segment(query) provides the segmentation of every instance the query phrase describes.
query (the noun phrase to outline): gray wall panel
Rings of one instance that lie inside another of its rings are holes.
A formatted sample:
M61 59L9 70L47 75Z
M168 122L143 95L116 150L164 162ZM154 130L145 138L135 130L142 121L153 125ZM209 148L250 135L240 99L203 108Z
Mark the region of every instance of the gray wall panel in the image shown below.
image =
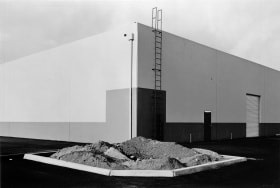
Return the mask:
M213 116L212 118L214 122L216 119L216 90L215 86L216 56L215 51L198 45L190 41L163 31L163 45L162 78L162 89L166 91L166 112L167 110L166 117L167 122L202 122L204 110L208 110L212 111ZM154 63L154 52L153 43L154 35L150 28L143 25L139 25L139 44L139 49L138 53L139 57L138 62L138 87L154 89L154 74L152 70Z
M8 122L0 122L0 136L10 136L11 135L10 132L10 123Z
M260 123L280 123L280 72L255 63L223 52L174 35L163 31L163 37L162 86L166 93L166 117L167 123L172 122L179 123L198 122L203 122L203 111L208 110L212 111L212 123L218 123L217 133L216 138L221 139L230 138L230 132L233 132L233 138L244 137L244 123L239 122L246 122L246 94L260 95ZM154 35L150 27L139 24L138 28L139 36L138 81L139 87L149 88L153 89L153 85L154 81L152 68L154 63ZM277 129L275 124L273 127L267 127L274 133ZM179 132L182 129L173 127ZM172 134L178 134L174 130Z
M52 140L74 141L79 142L94 142L100 140L104 140L112 142L118 142L123 141L129 139L130 134L129 129L130 124L129 119L130 114L129 103L129 89L121 89L117 90L111 90L106 92L106 122L0 122L0 136L6 136L41 139Z
M39 139L56 140L63 140L68 141L69 139L69 123L67 122L10 122L10 136L14 137L33 138Z

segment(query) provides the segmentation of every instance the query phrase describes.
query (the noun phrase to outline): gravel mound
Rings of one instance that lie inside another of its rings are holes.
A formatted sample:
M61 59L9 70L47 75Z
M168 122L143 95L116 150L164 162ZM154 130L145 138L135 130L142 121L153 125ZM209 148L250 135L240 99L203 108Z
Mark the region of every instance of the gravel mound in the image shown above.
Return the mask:
M164 157L175 158L177 159L184 158L193 156L199 153L195 151L195 150L187 148L173 142L162 142L150 139L147 139L143 137L136 137L124 142L120 144L119 149L126 155L130 156L134 156L139 159L155 159Z
M156 170L168 170L203 164L209 162L221 160L222 158L218 153L208 150L197 148L191 149L172 142L162 142L142 137L136 137L121 143L112 144L102 141L82 146L76 146L64 148L50 156L52 158L97 167L111 169Z
M125 165L130 169L136 170L134 169L141 170L151 169L156 170L170 170L174 169L181 168L185 167L185 165L181 163L177 160L173 158L161 158L157 159L148 159L133 161L127 161L123 163Z
M113 158L108 157L108 156L87 151L74 151L70 153L62 156L60 159L61 160L87 165L97 167L109 169L126 169L128 168L124 165L122 165L122 164L123 161L117 160Z

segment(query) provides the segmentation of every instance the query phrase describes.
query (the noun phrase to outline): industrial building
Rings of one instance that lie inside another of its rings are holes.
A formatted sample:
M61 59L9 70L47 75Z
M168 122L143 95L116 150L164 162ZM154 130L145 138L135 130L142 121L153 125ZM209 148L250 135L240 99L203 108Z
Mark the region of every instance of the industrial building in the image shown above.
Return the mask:
M0 65L0 136L4 136L68 141L89 142L104 140L111 142L119 142L137 136L143 136L167 141L186 142L242 138L247 137L269 136L280 133L280 72L264 66L223 52L161 30L161 28L150 27L139 23L125 25L110 31L76 41L12 61Z

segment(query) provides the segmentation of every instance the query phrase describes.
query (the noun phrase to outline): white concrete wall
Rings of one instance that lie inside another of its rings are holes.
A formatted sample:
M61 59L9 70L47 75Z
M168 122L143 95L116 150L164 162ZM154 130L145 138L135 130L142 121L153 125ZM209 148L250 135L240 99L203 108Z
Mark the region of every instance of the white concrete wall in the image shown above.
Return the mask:
M162 90L166 90L166 98L167 102L166 111L166 118L167 122L203 122L203 114L204 110L208 110L212 111L212 122L223 123L246 123L246 93L253 94L261 96L261 122L280 123L280 72L229 54L216 50L166 32L163 32ZM139 87L154 89L154 73L152 69L154 65L154 34L151 28L140 24L138 29L139 33L138 70L138 83Z
M90 122L101 123L106 122L106 92L109 90L126 89L130 88L130 80L131 46L128 37L124 37L125 32L129 37L132 32L136 33L136 24L131 24L120 27L111 31L83 39L13 61L0 65L0 84L2 89L0 91L0 109L1 135L25 137L43 138L36 129L44 122L82 122L80 123ZM71 140L69 136L70 127L54 124L55 128L53 131L49 130L53 128L44 126L48 130L44 139ZM119 132L129 138L129 122L127 118L123 123L128 129ZM15 122L23 122L23 128L17 127L11 128L9 123ZM29 128L25 128L28 122L39 122L36 124L28 124ZM102 134L106 134L100 130L100 138L95 139L102 139ZM137 49L135 46L134 53L137 57ZM87 132L84 130L76 129L75 131ZM127 111L127 117L131 113ZM129 101L128 92L126 96ZM82 137L84 134L77 134ZM119 137L116 133L115 138Z

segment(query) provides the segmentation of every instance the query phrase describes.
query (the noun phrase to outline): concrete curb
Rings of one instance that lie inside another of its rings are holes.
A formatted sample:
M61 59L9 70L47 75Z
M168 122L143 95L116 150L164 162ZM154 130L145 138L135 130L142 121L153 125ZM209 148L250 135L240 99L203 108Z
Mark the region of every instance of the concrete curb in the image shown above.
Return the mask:
M224 159L222 161L218 161L200 165L172 170L113 170L95 167L90 166L71 162L64 161L38 155L39 153L34 154L25 154L24 159L30 160L43 163L64 167L84 171L99 174L107 176L113 176L136 177L173 177L191 174L207 170L216 169L224 166L228 166L237 163L243 162L247 160L245 157L232 156L226 155L222 155ZM45 151L40 153L46 153Z

